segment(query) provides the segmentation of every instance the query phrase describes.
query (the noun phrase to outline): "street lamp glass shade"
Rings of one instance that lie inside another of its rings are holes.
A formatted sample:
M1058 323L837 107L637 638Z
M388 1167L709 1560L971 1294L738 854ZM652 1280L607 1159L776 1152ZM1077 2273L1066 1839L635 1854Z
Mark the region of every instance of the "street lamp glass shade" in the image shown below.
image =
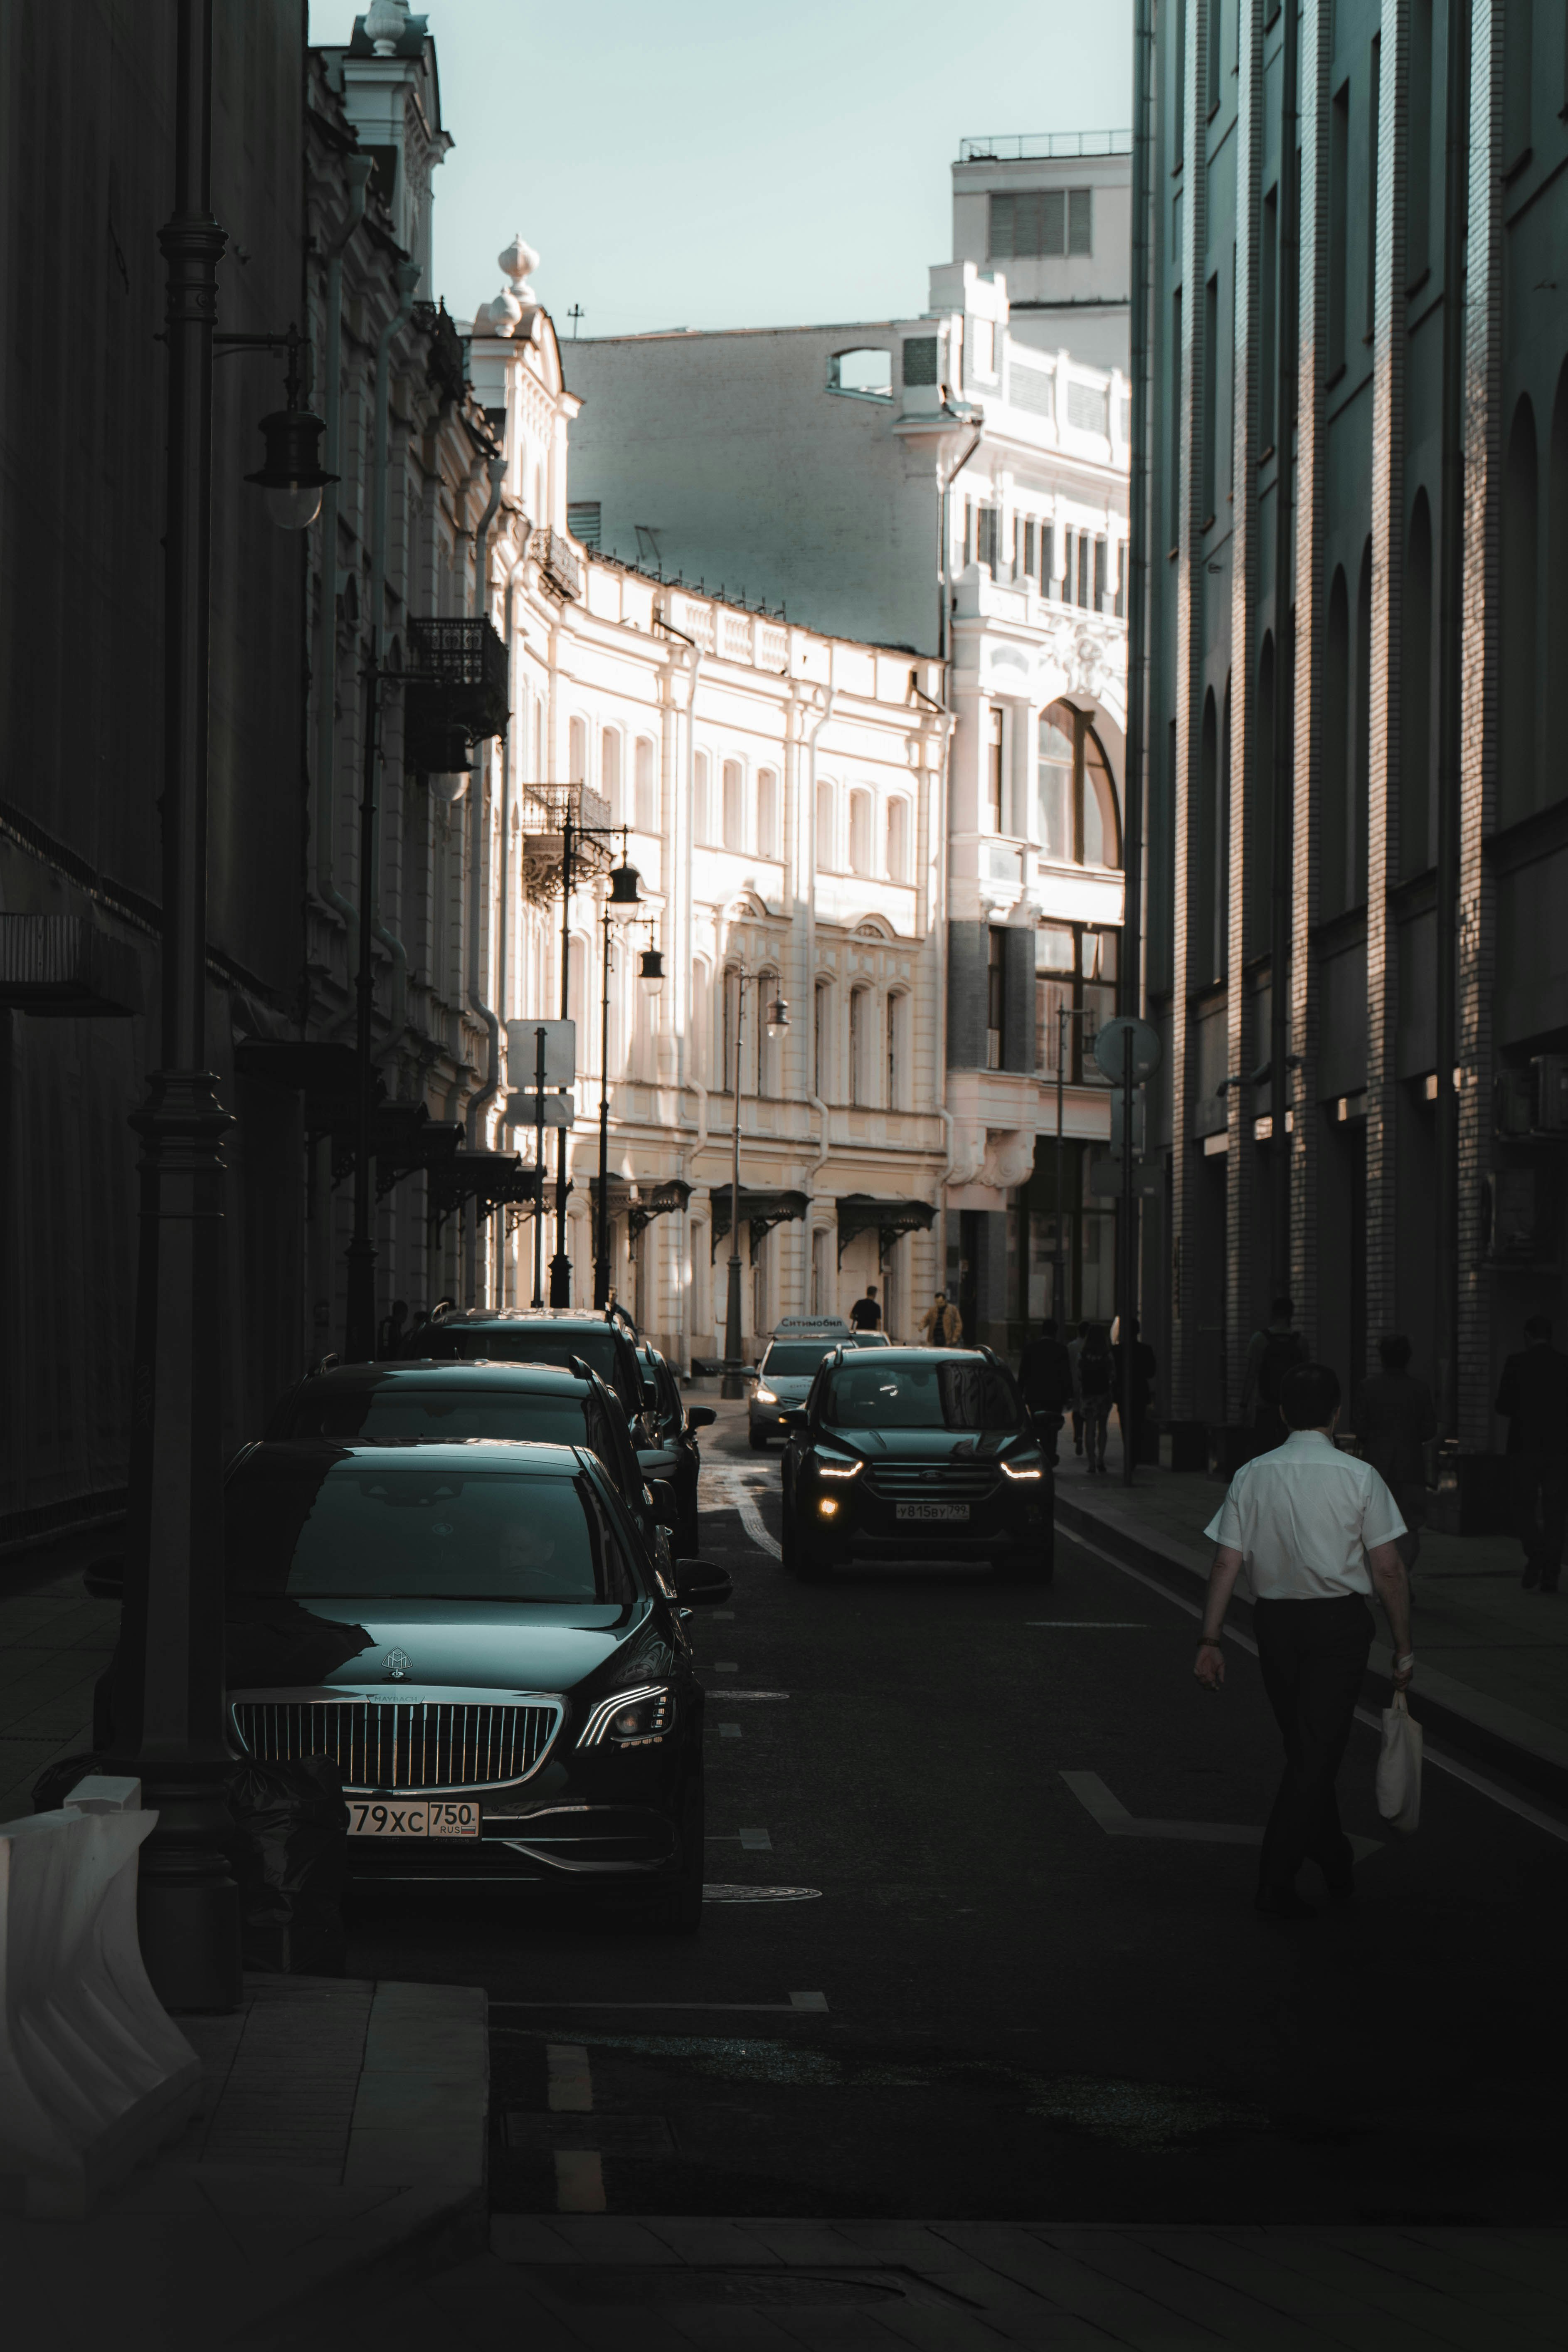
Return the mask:
M647 995L656 996L661 992L665 977L663 958L660 950L650 947L641 952L639 976L643 986Z
M609 911L613 914L634 908L641 905L638 870L626 863L610 871L610 890L607 903Z
M777 997L768 1006L766 1015L767 1034L771 1037L776 1037L789 1027L788 1007L785 1000Z
M318 446L324 422L310 411L290 407L272 413L260 421L267 457L263 467L245 478L266 491L268 518L278 528L295 530L308 528L319 513L322 488L340 478L324 472L320 464Z

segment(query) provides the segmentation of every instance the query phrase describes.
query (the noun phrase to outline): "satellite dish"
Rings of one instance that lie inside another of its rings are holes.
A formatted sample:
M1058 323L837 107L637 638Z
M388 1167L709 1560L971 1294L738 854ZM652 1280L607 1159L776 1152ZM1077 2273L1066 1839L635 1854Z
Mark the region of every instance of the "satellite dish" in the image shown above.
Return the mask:
M1114 1083L1123 1083L1126 1076L1126 1037L1131 1034L1131 1079L1140 1084L1158 1068L1163 1055L1159 1036L1151 1024L1138 1017L1117 1017L1104 1026L1096 1035L1093 1047L1095 1063L1105 1076Z

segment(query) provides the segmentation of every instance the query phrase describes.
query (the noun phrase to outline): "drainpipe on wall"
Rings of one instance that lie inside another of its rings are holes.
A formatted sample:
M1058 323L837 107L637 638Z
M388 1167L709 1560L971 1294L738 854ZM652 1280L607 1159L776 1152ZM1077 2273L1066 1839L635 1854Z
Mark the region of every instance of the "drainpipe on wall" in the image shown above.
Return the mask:
M509 980L510 862L510 858L515 779L514 736L510 716L502 744L502 799L497 953L497 1020L504 1026ZM504 594L503 620L510 686L514 686L514 589L525 563L533 526L525 515L519 518L520 549L508 572ZM505 1304L504 1218L498 1230L496 1277L497 1304ZM509 689L509 709L515 709L515 692Z
M382 657L384 625L385 569L388 526L388 480L391 425L388 411L388 379L391 343L409 318L421 273L416 264L404 263L397 268L398 306L383 329L377 341L373 408L374 441L370 626L373 655L378 664ZM362 879L371 897L373 935L387 949L393 959L390 1047L395 1052L405 1026L407 963L403 943L383 921L380 911L380 869L382 795L376 797L370 876Z
M709 1101L707 1087L693 1067L690 1049L693 1006L693 855L695 772L695 709L703 657L701 648L661 614L662 626L689 647L690 656L685 772L683 856L680 865L681 887L679 970L685 994L685 1019L678 1028L678 1088L683 1097L688 1087L698 1097L697 1134L689 1151L683 1147L678 1159L682 1181L687 1182L708 1141ZM690 1221L688 1210L681 1209L677 1265L685 1272L685 1279L678 1282L679 1300L676 1339L679 1372L690 1378L690 1302L693 1285L690 1263Z
M469 787L469 945L467 1000L469 1007L484 1023L488 1039L486 1081L468 1105L467 1131L470 1148L484 1149L484 1113L500 1087L500 1025L497 1014L486 1000L481 987L484 950L482 828L486 821L479 782L486 756L481 749L471 772ZM476 531L474 612L476 618L483 618L488 599L487 572L489 527L499 507L507 462L503 453L490 458L487 467L491 490ZM503 826L502 858L506 856L506 837Z
M938 658L945 663L948 658L951 595L949 572L950 525L950 499L952 487L958 477L980 446L984 436L984 426L975 430L971 441L949 473L942 477L939 501L939 580L940 596L938 642Z
M321 898L351 925L357 923L357 910L338 889L334 877L333 839L335 811L338 530L339 482L331 478L323 489L320 540L321 580L316 675L317 695L314 807L317 887ZM325 422L323 471L334 478L341 474L342 260L345 250L364 214L368 180L375 165L368 155L349 155L343 163L349 192L349 212L342 231L328 249L325 302L325 352L323 366Z

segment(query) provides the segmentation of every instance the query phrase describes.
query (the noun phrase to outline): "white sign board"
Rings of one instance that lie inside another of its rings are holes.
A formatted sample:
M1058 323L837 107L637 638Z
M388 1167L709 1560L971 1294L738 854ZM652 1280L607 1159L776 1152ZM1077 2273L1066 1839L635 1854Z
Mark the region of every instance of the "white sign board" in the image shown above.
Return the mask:
M524 1128L570 1128L574 1121L575 1107L574 1093L568 1091L558 1093L513 1093L508 1096L503 1115L503 1125Z
M509 1075L514 1088L531 1089L537 1086L540 1040L542 1035L544 1062L542 1083L545 1088L570 1087L575 1084L575 1022L571 1020L520 1019L506 1022Z

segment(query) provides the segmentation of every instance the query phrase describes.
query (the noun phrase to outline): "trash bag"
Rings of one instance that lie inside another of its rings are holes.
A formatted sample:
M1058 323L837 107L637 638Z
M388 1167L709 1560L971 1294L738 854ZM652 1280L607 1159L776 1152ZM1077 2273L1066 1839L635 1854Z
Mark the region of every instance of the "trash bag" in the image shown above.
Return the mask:
M58 1759L46 1767L32 1786L32 1802L35 1813L61 1810L73 1789L84 1779L102 1770L104 1760L100 1755L86 1753Z
M342 1797L341 1769L331 1758L314 1755L290 1761L244 1760L228 1776L224 1791L236 1827L230 1859L240 1891L243 1960L246 1968L263 1972L342 1975L345 1959L343 1910L349 1811Z
M1396 1689L1391 1706L1383 1711L1381 1748L1376 1769L1375 1790L1379 1815L1402 1833L1410 1834L1419 1824L1423 1737L1419 1724L1409 1715L1405 1692Z

